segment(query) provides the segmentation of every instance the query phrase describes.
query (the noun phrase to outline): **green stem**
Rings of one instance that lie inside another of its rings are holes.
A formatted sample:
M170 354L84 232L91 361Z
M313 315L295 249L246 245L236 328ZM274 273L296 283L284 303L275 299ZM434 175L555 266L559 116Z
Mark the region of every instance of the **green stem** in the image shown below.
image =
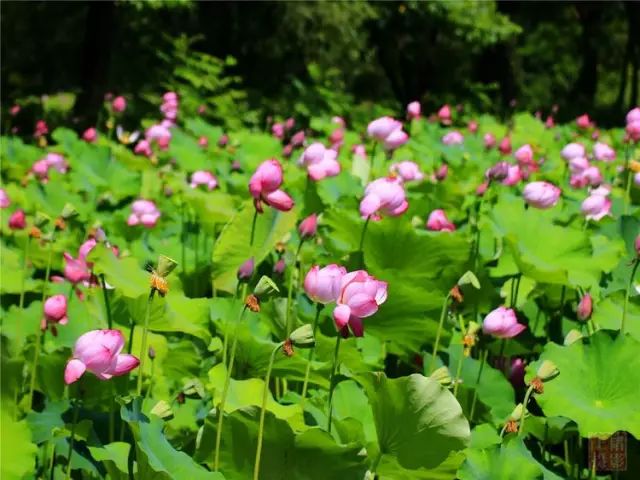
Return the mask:
M138 370L137 395L141 397L142 389L143 371L146 355L147 357L147 346L148 326L150 315L152 302L156 291L153 287L150 291L147 304L143 328L140 354L139 358L140 362Z
M32 366L32 371L30 380L29 397L28 405L30 409L33 401L33 395L35 387L35 383L37 374L37 370L42 340L42 330L39 323L37 325L34 356ZM51 268L54 238L51 238L49 246L49 250L47 263L42 291L42 303L44 304L46 297Z
M304 410L304 403L305 403L308 384L310 374L311 364L314 358L315 346L309 349L308 358L302 390L301 397L301 406ZM320 313L324 306L320 303L316 303L316 313L313 325L314 339L316 334Z
M478 373L476 380L469 417L469 421L473 421L477 400L477 392L484 366L486 362L488 355L488 349L484 349L482 354L481 361Z
M332 420L333 396L334 391L335 387L335 378L337 373L337 369L339 354L339 350L341 338L340 332L338 332L336 339L333 362L330 379L330 385L328 403L328 424L327 429L329 433L331 432Z
M465 354L461 351L458 361L454 386L453 393L454 397L458 398L457 397L457 393L460 381L460 377L463 363L464 355Z
M228 341L230 336L228 331L229 329L229 322L227 321L225 322L224 333L223 349L222 356L223 363L226 367L227 363ZM241 300L242 302L246 298L248 285L245 281L242 287Z
M231 352L228 367L227 365L225 381L219 406L218 407L218 420L214 458L214 471L218 471L219 465L219 457L224 415L224 410L231 378L231 374L234 364L237 345L237 341L242 321L244 314L247 309L246 304L242 309L235 330L235 332L231 348Z
M20 292L19 307L21 311L24 307L25 289L26 273L28 260L29 250L31 237L32 236L28 235L26 240L23 259L22 270L21 285Z
M75 437L75 431L79 413L79 400L76 399L74 409L70 439L66 465L67 465L66 478L68 480L71 478L71 462Z
M371 478L376 478L375 475L378 466L383 454L381 450L379 450L371 465L370 469L369 467L369 472L371 476Z
M113 442L115 437L115 392L113 382L111 382L111 398L110 402L109 423L109 443Z
M187 231L185 227L185 208L184 201L182 198L181 203L181 250L182 270L185 274L187 266L186 260L186 249Z
M109 301L104 274L100 274L100 278L105 306L106 313L108 324L108 329L111 330L112 328L112 320L110 303Z
M284 342L280 342L273 350L271 354L265 379L265 384L264 384L258 433L257 446L254 468L253 479L258 480L259 476L264 428L264 424L266 408L269 392L269 384L274 361L275 361L275 356L277 352L284 344Z
M626 318L628 305L630 296L630 292L632 287L634 278L640 264L640 257L637 257L634 262L634 263L627 287L623 307L623 312L621 324L621 334L624 335L625 331Z
M49 466L49 479L52 480L54 479L54 472L55 458L55 454L56 448L55 443L52 439L51 441L52 447L52 451Z
M291 315L291 310L293 290L294 280L296 269L292 269L289 278L288 292L286 308L285 315L285 319L286 337L288 338L292 330L292 325L290 325ZM295 255L294 262L294 266L298 266L298 259L301 248L305 238L301 238L298 245Z
M358 250L361 254L361 268L364 268L364 255L363 246L366 233L371 217L372 216L368 216L363 227L359 244L359 250Z
M629 144L627 144L625 151L625 171L627 175L626 180L625 194L624 201L624 215L627 215L629 210L630 202L631 180L633 176L631 171L629 168L630 155L629 154Z
M448 293L445 298L442 308L437 332L431 359L430 366L428 371L429 375L434 372L436 361L436 357L439 346L442 331L447 310L448 304L450 297L450 293Z
M520 423L518 432L518 436L522 436L524 430L526 415L528 411L527 406L532 393L534 388L533 385L530 385L526 392L523 403L522 417Z
M130 330L128 343L127 348L127 353L131 355L132 350L134 335L135 326L132 318L130 318Z
M255 229L257 221L258 216L258 212L257 208L254 212L254 215L252 220L252 224L250 238L250 247L252 247L254 243L255 235Z

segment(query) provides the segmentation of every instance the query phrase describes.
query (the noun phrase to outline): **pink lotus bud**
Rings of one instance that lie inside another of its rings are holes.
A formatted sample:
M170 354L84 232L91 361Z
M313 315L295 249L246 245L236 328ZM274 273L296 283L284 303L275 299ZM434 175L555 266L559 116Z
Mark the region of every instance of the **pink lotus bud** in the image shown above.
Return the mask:
M149 144L156 142L158 146L162 149L168 148L172 135L169 129L166 125L160 124L156 124L148 128L145 133L145 137Z
M277 138L281 140L285 137L284 136L285 131L284 126L280 123L275 123L272 127L272 135Z
M512 150L511 141L510 137L509 136L505 136L500 142L499 146L498 147L499 151L504 155L506 155L510 154Z
M316 234L317 230L317 215L314 213L305 218L300 224L298 228L299 233L302 238L308 238L312 237Z
M524 386L525 368L526 364L523 359L519 358L512 359L509 375L509 380L515 388L519 387Z
M611 205L611 200L605 195L595 194L593 193L583 201L581 206L581 210L587 220L599 221L606 216L610 215Z
M149 141L143 139L139 141L136 145L134 149L134 153L138 155L146 156L147 157L151 157L153 154Z
M208 147L209 143L208 138L205 136L200 136L198 142L199 146L205 149Z
M464 139L463 135L460 132L456 131L451 131L443 136L441 140L443 144L448 145L459 145L463 143Z
M337 305L333 312L334 322L341 335L346 338L349 334L349 329L357 337L363 336L364 330L362 319L370 316L376 313L380 305L387 300L387 283L376 279L363 270L348 273L341 278L339 294L336 301Z
M84 258L75 258L66 252L63 255L65 261L64 274L65 278L70 282L75 284L91 280L91 273L88 265Z
M273 268L273 272L276 274L281 275L284 273L286 266L285 260L281 257L275 264Z
M94 143L97 139L97 130L93 127L89 127L91 128L88 128L84 131L82 136L83 140L89 143Z
M475 120L471 120L468 124L468 128L470 132L471 133L475 133L478 131L479 125L477 121ZM495 144L495 140L494 138L494 142Z
M31 172L39 179L45 183L48 179L48 174L49 166L45 159L40 159L42 160L37 161L33 164L31 168Z
M177 102L178 100L178 94L173 91L169 91L164 93L162 98L164 102Z
M518 165L509 165L508 170L507 176L503 179L502 184L508 186L512 186L516 185L523 179L523 175L522 171Z
M368 158L367 157L365 145L361 144L357 144L353 146L353 151L354 155L359 156L364 159Z
M438 169L435 174L435 176L436 180L440 181L444 181L446 178L448 174L448 165L444 163L438 168Z
M402 123L390 117L386 116L377 119L370 122L367 128L367 132L369 136L376 139L380 141L384 141L391 133L402 128Z
M545 123L545 127L548 129L554 128L555 124L553 117L550 115L546 117Z
M284 127L286 131L288 131L294 128L295 124L295 119L291 117L285 121Z
M268 193L262 197L262 200L268 205L280 211L286 212L292 209L294 205L293 199L285 192L281 190L275 190L275 191Z
M569 161L573 158L578 157L586 157L586 152L585 148L582 144L576 143L568 143L561 151L561 155L565 160Z
M303 130L300 130L293 135L290 140L290 144L294 147L300 146L304 143L305 139L305 134Z
M69 165L68 164L62 155L55 153L49 153L45 156L44 160L49 168L52 168L61 173L66 173L68 169Z
M426 225L427 230L436 231L452 232L456 230L456 225L450 222L445 213L442 209L436 209L430 213Z
M5 189L0 188L0 209L4 209L10 206L11 202L9 197L5 190Z
M523 191L524 200L530 205L536 208L545 209L555 206L560 196L562 190L549 182L539 181L527 183Z
M41 322L41 329L45 330L48 324L58 324L65 325L68 323L67 312L67 299L62 293L48 298L44 304L44 316Z
M509 170L510 166L506 161L502 161L497 163L486 171L485 176L488 180L493 181L502 181L507 178L509 174Z
M288 158L292 155L293 151L293 146L292 144L288 144L283 147L282 154L283 157Z
M584 321L588 320L592 314L593 304L591 294L587 293L583 295L578 305L576 313L579 320Z
M283 181L282 167L278 161L274 159L264 161L260 164L251 178L249 185L249 191L254 198L259 199L263 193L277 190L281 185Z
M513 309L507 308L501 306L489 313L484 319L482 328L484 333L499 338L512 338L518 335L527 328L526 326L518 323L516 315Z
M124 346L124 338L121 332L117 330L93 330L79 337L74 346L73 357L67 364L64 375L65 383L70 384L76 381L87 371L91 372L100 380L105 380L128 373L139 365L139 361L135 356L120 353Z
M476 189L476 195L479 196L483 196L486 192L487 189L489 185L488 182L482 182Z
M333 118L332 116L331 122L336 124L343 128L346 126L346 122L345 121L342 117L338 116L334 116Z
M304 288L306 293L311 300L317 303L328 304L337 300L340 292L341 281L343 277L347 273L344 267L334 264L330 264L323 268L317 266L313 266L306 276L304 282Z
M112 102L112 107L113 111L117 113L121 113L125 111L127 104L126 100L123 96L119 96L115 98L114 98Z
M637 255L640 256L640 235L638 235L635 240L634 244L635 250Z
M626 118L626 122L627 124L635 122L640 122L640 109L639 107L635 107L627 113Z
M483 137L484 144L485 148L490 149L494 147L496 143L496 139L494 135L490 133L486 133Z
M589 128L591 126L591 122L589 117L586 113L576 118L576 124L578 128L585 129Z
M47 123L43 120L37 120L34 133L34 137L37 138L41 137L49 133L49 131Z
M407 117L410 119L415 119L420 118L421 114L421 106L419 102L417 101L413 101L407 105Z
M245 261L238 269L237 274L237 278L240 280L245 280L251 278L254 272L255 266L254 257L251 257Z
M519 164L530 164L534 162L533 157L533 149L529 144L525 144L516 150L514 154L514 157Z
M141 199L133 202L131 208L132 212L128 218L127 223L129 226L133 226L141 224L145 227L150 228L154 227L161 215L154 202Z
M217 143L220 148L224 148L228 143L229 142L229 138L227 134L224 134L219 138Z
M360 213L363 218L373 217L374 218L381 214L392 216L399 216L407 210L409 205L406 200L404 187L393 179L387 178L379 178L368 184L365 190L365 195L360 204Z
M86 261L88 254L94 249L97 244L97 240L94 238L90 238L84 242L80 247L78 253L78 260Z
M216 188L218 184L217 178L209 171L200 170L193 173L191 177L190 188L196 188L201 185L205 185L208 190L212 190Z
M591 137L594 140L598 140L600 136L600 131L596 129L592 132Z
M438 110L437 115L440 122L446 125L452 124L451 123L451 110L448 104L445 104Z
M390 171L392 175L396 175L400 181L404 182L415 181L420 181L424 178L424 174L420 171L420 167L414 162L408 161L404 161L392 164L390 167Z
M331 149L327 149L320 143L316 142L307 147L299 159L299 164L306 166L309 176L312 180L317 181L330 177L338 175L340 171L340 165L337 161L337 152Z
M636 142L640 141L640 120L635 120L635 121L628 123L626 127L626 132L628 136L632 141Z
M571 176L570 184L575 188L582 188L588 185L594 186L598 186L602 183L603 179L602 175L598 167L594 166L589 166L589 167L580 172L579 172Z
M15 116L19 113L21 109L20 105L16 104L15 104L10 108L9 112L11 116Z
M329 139L329 143L332 145L340 144L343 142L344 138L344 130L341 128L335 130L330 134Z
M574 157L569 160L569 167L570 171L574 174L582 173L585 170L590 167L588 160L584 157Z
M26 226L26 218L24 210L20 209L14 212L9 218L8 223L9 228L13 230L23 230Z
M384 140L384 148L387 150L393 150L405 144L409 139L409 137L407 133L400 129L399 129L390 133Z

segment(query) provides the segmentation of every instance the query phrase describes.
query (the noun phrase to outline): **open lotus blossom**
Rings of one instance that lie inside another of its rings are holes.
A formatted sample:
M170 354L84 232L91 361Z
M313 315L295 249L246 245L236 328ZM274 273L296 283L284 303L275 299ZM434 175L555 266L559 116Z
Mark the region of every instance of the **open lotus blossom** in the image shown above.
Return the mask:
M375 220L379 219L381 215L398 216L405 212L408 208L408 203L405 197L405 192L403 186L394 179L390 178L379 178L368 184L365 190L365 195L360 204L360 212L363 218L370 217Z
M26 226L26 216L24 210L20 209L12 213L8 221L8 225L10 229L15 230L23 230Z
M420 167L415 162L409 161L401 161L403 162L393 163L390 167L390 173L396 176L399 180L403 182L416 181L420 181L424 179L424 174L420 171Z
M74 258L70 253L64 252L63 256L65 261L64 276L67 280L73 284L89 281L91 277L90 265L86 262L86 255L83 259L79 254L78 258Z
M490 149L496 146L496 139L494 135L491 133L485 133L483 137L483 142L486 149Z
M441 140L443 144L448 145L460 145L463 143L464 139L463 135L458 131L451 131L444 135Z
M83 140L89 143L94 143L97 139L97 130L93 127L91 127L86 129L83 133L82 138Z
M0 209L4 209L10 206L11 202L9 197L5 189L0 188Z
M172 136L170 129L166 125L160 124L155 124L148 128L145 133L145 138L149 143L149 145L156 143L160 149L167 149L171 140Z
M577 307L576 313L579 320L585 321L589 319L592 313L593 307L593 302L590 293L585 293L582 297Z
M154 202L148 200L140 199L133 202L131 207L132 211L128 218L127 223L130 226L143 225L144 227L151 228L155 226L161 215Z
M278 161L274 159L270 159L265 161L259 165L256 171L251 178L249 184L249 190L254 199L254 206L259 213L263 213L262 202L281 211L288 211L293 208L294 202L288 194L279 189L283 181L282 167Z
M78 253L78 258L85 261L89 253L94 249L97 244L97 240L94 238L88 238L80 247ZM89 263L88 265L90 266L93 264Z
M445 125L450 125L452 117L451 116L451 109L449 105L445 104L438 110L437 115L438 118L441 123Z
M301 238L308 238L312 237L316 234L317 230L317 226L318 220L317 214L314 213L305 218L299 225L298 229L299 235L300 233Z
M343 337L348 337L350 330L357 337L363 336L364 330L362 319L370 316L376 313L380 305L387 300L387 283L376 279L363 270L359 270L345 274L341 280L339 294L336 301L337 305L332 313L337 328Z
M321 268L316 265L311 268L305 277L304 284L304 288L305 292L311 300L317 303L326 304L337 301L340 294L341 283L342 279L347 273L344 267L335 264L331 264Z
M306 166L309 177L313 180L318 181L328 177L337 176L340 172L340 165L337 160L337 152L331 149L327 149L323 144L317 142L310 145L305 149L300 158L298 164Z
M502 180L502 184L508 186L513 186L518 184L524 177L523 172L519 165L509 165L507 172L507 176Z
M419 102L417 101L413 101L407 105L407 117L410 119L415 119L420 118L421 114L421 106Z
M578 143L568 143L561 151L561 155L565 160L569 161L573 158L578 157L586 157L586 152L585 148L582 144Z
M48 167L52 168L61 173L66 173L69 166L67 162L63 156L57 153L50 152L46 155L44 159Z
M608 162L614 161L616 157L616 153L615 150L605 143L600 142L596 142L593 147L593 155L596 160Z
M58 294L50 297L45 301L43 311L44 309L44 315L41 321L41 329L45 330L49 324L55 327L56 324L65 325L68 323L67 312L67 297L61 294Z
M367 128L367 132L369 136L376 139L380 141L385 141L389 135L395 131L402 129L402 123L399 121L387 116L376 119L370 122Z
M436 209L431 212L428 218L426 225L427 230L436 231L452 232L456 230L456 226L448 219L444 210L440 209Z
M94 330L84 334L77 339L73 352L73 358L67 363L64 374L65 383L70 384L76 381L88 370L100 380L107 380L115 376L123 375L128 373L139 365L139 359L132 355L120 353L124 346L124 337L119 330Z
M530 205L536 208L545 209L552 207L557 203L561 193L561 189L548 182L540 181L527 183L523 191L524 200Z
M578 128L585 129L589 128L592 124L588 114L587 115L586 113L576 118L576 124Z
M587 186L596 186L601 184L603 180L602 175L598 167L594 166L590 166L585 169L577 172L572 175L570 181L571 186L575 188L583 188Z
M610 215L611 205L611 200L601 191L592 191L590 195L582 202L581 210L587 220L599 221L606 216Z
M507 134L500 142L498 148L500 152L504 155L510 155L512 151L511 139Z
M526 326L519 323L518 324L516 315L513 309L502 306L489 313L484 319L482 327L484 333L499 338L512 338L518 335L527 328Z
M191 176L190 187L192 188L196 188L201 185L206 186L208 190L212 190L216 188L218 184L218 182L216 178L211 172L203 170L199 170L194 172Z

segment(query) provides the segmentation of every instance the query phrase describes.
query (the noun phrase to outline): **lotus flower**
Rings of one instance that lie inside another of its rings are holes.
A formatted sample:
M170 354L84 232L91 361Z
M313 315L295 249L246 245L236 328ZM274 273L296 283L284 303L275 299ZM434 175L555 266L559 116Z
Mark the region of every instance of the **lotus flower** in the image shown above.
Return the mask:
M205 185L208 190L212 190L216 188L218 184L216 177L209 171L200 170L193 173L191 177L190 186L192 188L196 188L201 185Z
M640 121L636 120L627 124L626 129L625 129L628 136L630 140L636 142L640 141Z
M533 163L535 163L533 159L533 149L529 144L525 144L519 148L515 151L514 156L519 165L527 165Z
M281 257L275 264L273 268L273 272L276 274L281 275L284 273L286 266L285 260Z
M438 118L442 124L447 125L451 124L451 110L449 105L445 104L438 110L437 115Z
M9 228L13 230L21 230L25 228L26 224L26 216L24 210L20 209L13 212L9 218L8 223Z
M475 133L478 131L479 125L477 121L473 120L471 120L468 124L468 128L471 133Z
M441 140L443 144L448 145L459 145L463 143L464 139L463 135L458 131L451 131L444 135Z
M555 124L553 117L550 115L546 117L545 123L545 127L548 129L554 128Z
M305 218L300 224L298 228L299 233L301 238L308 238L312 237L316 234L317 230L317 215L314 213Z
M581 210L587 220L599 221L606 216L610 215L611 205L611 201L607 195L602 195L600 192L596 193L592 192L590 196L583 201L581 206Z
M39 138L46 135L49 131L47 123L43 120L38 120L36 123L35 127L34 136L35 138Z
M616 154L615 150L608 145L601 142L597 142L593 147L593 155L595 159L601 161L610 162L615 160Z
M365 146L361 144L356 144L358 145L354 145L353 150L354 155L358 156L364 159L368 158L367 157L366 150Z
M502 184L508 186L513 186L518 184L522 180L524 176L522 171L519 165L509 165L507 172L507 176L502 180Z
M284 126L280 123L275 123L272 127L271 132L272 130L272 135L278 139L282 140L284 137Z
M484 333L499 338L512 338L516 336L526 329L526 326L518 323L516 315L513 309L507 308L501 306L489 313L484 319L482 328Z
M427 230L436 231L452 232L456 230L456 225L450 222L445 213L443 209L436 209L430 213L426 225Z
M578 128L585 129L589 128L591 125L591 121L588 115L586 113L576 118L576 124Z
M369 136L376 139L380 141L384 141L391 133L402 128L402 123L390 117L386 116L377 119L370 122L367 128L367 132Z
M76 381L87 371L92 372L99 380L105 380L128 373L139 365L139 360L135 356L120 353L124 346L124 338L121 332L117 330L94 330L84 334L78 338L74 346L73 357L66 365L64 377L66 385Z
M363 218L371 217L378 220L380 214L392 216L399 216L407 210L408 206L405 196L405 191L401 184L390 178L380 178L370 183L365 190L365 195L360 204L360 212Z
M404 161L395 163L390 166L390 172L392 175L396 175L399 180L403 182L416 181L420 181L424 178L424 174L420 171L420 167L414 162L408 161Z
M76 284L91 280L91 273L90 268L86 261L86 257L81 259L81 257L75 258L67 252L64 252L63 256L65 261L64 276L67 280L73 284Z
M292 136L290 140L291 145L294 147L300 146L304 144L305 138L305 134L304 130L300 130L293 135Z
M593 305L591 294L587 293L582 296L582 297L578 305L576 313L579 320L585 321L589 319L592 313Z
M510 154L512 150L511 141L510 137L507 135L501 140L499 145L498 148L500 152L504 155L506 155Z
M586 152L585 148L582 144L576 143L568 143L561 151L561 155L565 160L569 161L575 157L586 157Z
M254 257L251 257L245 261L238 269L237 274L237 278L240 280L245 280L251 278L254 272L255 268L255 264Z
M251 178L249 184L249 190L254 199L254 205L259 214L263 211L261 202L264 202L280 211L288 211L292 209L294 204L293 200L283 191L279 189L283 181L282 168L279 162L274 159L264 161L259 165L256 171Z
M154 124L146 130L145 134L145 138L149 143L149 145L156 143L160 149L167 149L171 140L172 136L171 132L166 124Z
M145 227L150 228L154 227L161 215L154 202L148 200L140 199L133 202L132 207L132 212L128 218L127 223L129 226L133 226L141 224Z
M331 149L327 149L320 143L316 142L307 147L302 154L298 163L307 167L308 176L313 180L318 181L328 177L337 176L340 172L340 165L337 160L337 152Z
M208 138L205 136L200 136L198 140L198 144L201 148L205 149L208 148L209 144Z
M385 150L389 151L394 150L399 147L405 144L409 139L409 137L407 133L400 129L392 132L385 138L383 143Z
M639 107L635 107L627 113L626 118L626 123L628 124L634 122L640 122L640 109Z
M44 309L44 315L41 321L41 329L45 330L48 324L52 324L54 326L57 324L65 325L68 323L67 312L67 299L63 294L59 294L50 297L45 301L43 311Z
M550 183L542 181L538 181L536 182L532 182L526 185L523 191L523 197L528 204L539 209L546 209L555 206L561 194L561 189Z
M5 189L0 188L0 209L4 209L10 206L11 202L9 197L5 190Z
M413 101L407 105L407 117L410 119L415 119L420 118L421 114L421 106L419 102L417 101Z
M595 186L602 184L603 179L602 175L598 167L594 166L589 166L589 167L571 176L570 182L571 186L575 188L582 188L588 185Z
M490 133L485 133L483 137L483 140L485 148L490 149L494 147L496 143L496 139L494 135Z
M91 128L88 128L84 131L82 136L83 140L89 143L94 143L97 139L97 130L93 127L89 127Z
M346 268L335 264L331 264L321 268L318 266L313 266L307 274L304 281L304 288L305 292L310 299L317 303L326 304L337 301L340 294L341 280L346 274Z
M115 98L114 98L111 105L114 112L119 113L121 113L125 111L127 104L126 100L123 96L119 96Z
M151 146L149 141L145 139L139 141L136 145L134 149L134 153L138 155L142 155L147 157L151 157L153 153Z
M363 336L364 329L362 319L370 316L376 313L380 305L386 301L387 295L387 283L376 279L363 270L358 270L344 275L341 280L339 294L337 300L337 305L333 312L334 321L342 336L346 338L349 334L349 329L357 337Z

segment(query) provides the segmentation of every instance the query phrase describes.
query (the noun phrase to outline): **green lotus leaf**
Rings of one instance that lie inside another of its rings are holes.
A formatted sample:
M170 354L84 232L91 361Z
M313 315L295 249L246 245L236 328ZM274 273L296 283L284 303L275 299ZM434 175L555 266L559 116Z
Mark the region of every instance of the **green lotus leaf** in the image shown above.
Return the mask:
M27 421L18 421L10 415L3 405L0 415L0 428L2 448L0 450L0 477L8 479L22 479L28 474L32 474L34 470L36 457L37 447L32 443L29 429Z

